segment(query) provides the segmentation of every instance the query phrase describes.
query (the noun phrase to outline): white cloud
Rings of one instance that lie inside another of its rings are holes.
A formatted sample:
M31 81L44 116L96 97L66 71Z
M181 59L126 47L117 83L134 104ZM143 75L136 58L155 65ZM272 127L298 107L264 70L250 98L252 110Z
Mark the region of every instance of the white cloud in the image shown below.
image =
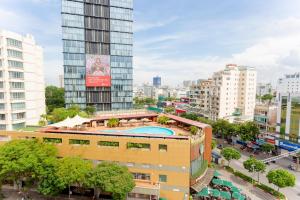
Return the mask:
M258 81L268 81L275 83L277 79L284 74L289 73L293 73L300 70L300 18L290 18L274 22L272 25L276 24L276 26L267 26L265 32L270 36L263 35L260 40L256 38L256 42L238 53L236 53L226 57L214 57L184 58L184 56L180 57L161 57L161 52L151 53L144 52L141 54L137 54L134 60L136 83L143 83L147 76L149 80L153 76L158 74L162 76L166 83L175 85L186 79L196 79L209 77L213 72L221 69L228 63L236 63L240 65L252 66L257 68L258 74Z
M150 30L150 29L163 27L174 22L179 19L177 16L175 16L163 21L161 20L156 21L152 22L148 21L139 21L135 23L134 24L133 29L134 27L134 32L138 32Z

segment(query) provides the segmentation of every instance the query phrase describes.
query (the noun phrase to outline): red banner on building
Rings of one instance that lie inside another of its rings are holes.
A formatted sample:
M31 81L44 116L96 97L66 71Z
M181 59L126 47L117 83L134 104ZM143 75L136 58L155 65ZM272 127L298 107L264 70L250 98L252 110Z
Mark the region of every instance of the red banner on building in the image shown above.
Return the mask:
M110 57L107 55L87 55L86 60L86 86L89 87L110 87L111 85L110 65Z

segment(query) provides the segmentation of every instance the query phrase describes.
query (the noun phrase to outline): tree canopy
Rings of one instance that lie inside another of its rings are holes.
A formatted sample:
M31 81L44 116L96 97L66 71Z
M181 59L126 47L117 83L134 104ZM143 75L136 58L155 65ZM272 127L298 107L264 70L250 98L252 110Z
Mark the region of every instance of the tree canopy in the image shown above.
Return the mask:
M55 108L51 113L47 115L47 120L52 122L53 123L54 123L62 121L68 117L72 118L73 117L77 115L81 116L86 118L90 116L84 111L80 110L80 107L76 105L74 105L69 108Z
M247 123L240 124L238 130L240 136L243 141L254 141L256 139L260 132L258 127L257 126L254 122L245 122Z
M99 191L96 193L96 197L98 197L100 192L103 191L107 192L112 194L113 198L114 199L118 200L122 200L126 199L126 195L134 188L135 184L133 180L133 175L129 172L127 167L118 165L115 163L103 162L95 167L90 173L89 177L89 181L88 181L90 186L96 189L95 191Z
M227 148L222 149L221 154L228 162L228 167L229 165L231 160L233 159L237 160L241 158L241 156L240 152L235 149L230 147L225 147Z
M21 181L25 182L25 185L29 187L32 185L34 180L38 180L42 178L49 165L52 165L57 155L57 150L51 145L46 144L42 143L37 140L13 140L0 147L0 174L1 180L13 180L20 188L20 183Z
M259 181L259 173L263 173L266 169L266 164L265 164L261 161L256 159L253 157L252 157L247 160L243 162L244 168L248 170L248 171L252 173L257 172L258 174L258 183Z
M80 187L81 187L88 184L87 178L89 173L92 169L92 163L88 161L82 159L78 157L66 157L59 160L59 164L57 170L57 174L61 182L64 186L69 188L69 195L70 193L70 186L72 185L76 185Z
M282 169L275 169L277 170L272 170L268 172L267 176L269 183L271 183L277 186L279 191L280 188L291 187L295 186L296 179L295 175L291 174L289 171Z
M59 88L55 86L47 86L45 90L46 104L46 105L48 109L48 113L50 113L56 108L60 108L65 106L64 88Z

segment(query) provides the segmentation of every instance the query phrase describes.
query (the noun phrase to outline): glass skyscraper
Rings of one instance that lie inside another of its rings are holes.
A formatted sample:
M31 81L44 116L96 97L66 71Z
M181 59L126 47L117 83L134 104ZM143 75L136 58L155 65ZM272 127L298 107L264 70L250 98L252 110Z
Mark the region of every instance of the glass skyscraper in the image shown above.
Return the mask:
M66 106L69 107L74 104L78 105L82 108L89 106L95 106L98 111L102 111L124 109L128 109L132 108L132 90L133 80L132 55L133 33L132 27L133 21L133 0L62 0L62 27L63 43L64 65L64 72L65 92Z

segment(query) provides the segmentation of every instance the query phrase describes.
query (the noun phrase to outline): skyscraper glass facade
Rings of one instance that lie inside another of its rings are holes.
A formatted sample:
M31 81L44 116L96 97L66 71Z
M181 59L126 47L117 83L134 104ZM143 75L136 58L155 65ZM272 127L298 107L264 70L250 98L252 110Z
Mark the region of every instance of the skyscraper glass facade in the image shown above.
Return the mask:
M130 109L132 106L132 72L132 53L133 33L132 29L133 17L133 0L62 0L62 19L63 41L64 63L65 95L67 107L73 104L80 105L83 109L87 106L95 106L98 111L125 109Z

